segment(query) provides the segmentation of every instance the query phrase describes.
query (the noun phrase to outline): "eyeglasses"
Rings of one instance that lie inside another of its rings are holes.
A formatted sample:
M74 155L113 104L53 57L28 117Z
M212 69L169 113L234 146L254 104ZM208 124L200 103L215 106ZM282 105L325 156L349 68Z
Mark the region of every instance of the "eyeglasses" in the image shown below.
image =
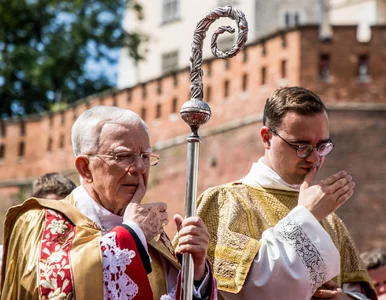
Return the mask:
M290 146L296 150L296 153L297 157L301 158L305 158L311 154L314 149L318 150L317 151L317 154L321 157L325 156L330 153L334 146L334 145L331 140L327 141L315 146L309 144L299 145L295 145L289 142L280 136L275 130L269 129L273 134L277 136Z
M122 153L108 154L89 154L89 156L103 157L112 159L116 165L117 165L124 168L132 166L135 162L138 156L142 159L143 164L147 167L149 167L157 165L159 161L159 156L157 155L145 152L140 154L132 152L120 152Z

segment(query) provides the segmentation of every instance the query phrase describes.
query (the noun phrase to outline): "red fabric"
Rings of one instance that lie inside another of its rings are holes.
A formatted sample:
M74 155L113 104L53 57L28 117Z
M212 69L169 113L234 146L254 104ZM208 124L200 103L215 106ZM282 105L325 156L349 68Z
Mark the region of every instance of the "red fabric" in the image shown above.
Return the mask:
M46 299L58 297L67 298L72 296L74 284L71 269L71 262L69 253L71 249L73 240L75 236L75 226L61 214L48 208L46 211L46 218L41 239L39 265L39 288L42 299Z
M136 255L132 260L130 265L126 269L126 274L132 279L133 279L138 286L138 293L135 297L135 299L153 299L153 295L149 281L144 267L141 260L137 247L133 238L127 229L123 228L125 227L118 226L111 231L116 233L116 240L118 248L123 249L127 249L135 251Z

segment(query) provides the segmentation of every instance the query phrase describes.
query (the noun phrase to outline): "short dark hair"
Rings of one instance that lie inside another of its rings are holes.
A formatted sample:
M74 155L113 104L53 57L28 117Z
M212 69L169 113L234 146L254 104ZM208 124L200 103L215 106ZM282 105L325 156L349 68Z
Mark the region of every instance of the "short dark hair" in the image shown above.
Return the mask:
M295 86L296 87L282 87L274 91L270 97L266 101L263 117L263 125L268 127L273 130L281 126L285 114L290 111L303 115L314 115L314 114L328 111L318 95L307 89Z
M33 186L32 197L44 198L50 194L54 194L60 197L64 198L71 193L74 188L76 188L75 183L61 173L54 172L52 173L48 173L44 175L39 177L33 182Z
M373 250L365 252L360 255L365 265L368 270L373 269L381 268L382 267L386 267L386 250L384 249L378 248Z

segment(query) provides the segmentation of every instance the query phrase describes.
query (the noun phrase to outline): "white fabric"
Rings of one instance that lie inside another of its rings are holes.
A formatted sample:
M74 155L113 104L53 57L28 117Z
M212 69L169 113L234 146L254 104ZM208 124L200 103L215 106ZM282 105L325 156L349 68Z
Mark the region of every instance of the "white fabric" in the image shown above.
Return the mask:
M340 273L340 256L330 237L317 220L306 208L299 206L294 209L274 227L265 231L262 236L260 249L255 258L242 289L238 295L221 291L223 297L230 300L243 299L298 300L309 300L316 289L324 283ZM245 184L267 188L291 191L298 191L299 186L285 183L280 176L263 163L262 159L253 165L249 174L241 180Z
M276 172L263 163L263 158L260 158L257 163L253 163L252 167L250 171L247 176L240 180L243 183L247 185L274 189L290 191L300 191L300 185L286 183Z
M83 186L78 186L73 192L75 204L79 211L88 217L101 227L103 236L101 242L103 242L106 234L115 227L121 225L123 221L123 217L114 214L107 210L92 199ZM160 255L163 266L169 295L173 295L173 290L177 283L177 279L179 272L167 259ZM132 228L141 240L146 250L148 249L145 237L139 226L133 221L128 220L123 222ZM107 275L112 265L116 264L117 266L121 262L117 256L110 255L108 259L102 259L104 272ZM193 287L193 293L195 297L201 298L201 291L204 291L208 285L209 277L208 271L207 274L199 288ZM130 278L121 277L121 280L127 280L127 284L130 284L129 280ZM112 282L103 285L106 286L112 286ZM104 276L104 280L111 278ZM132 299L123 297L122 299ZM208 265L206 270L209 270ZM114 299L121 299L119 298L111 298ZM105 296L107 291L105 289ZM104 257L104 252L102 250L103 255ZM121 253L117 250L118 253Z
M129 300L134 298L138 293L138 286L125 272L126 267L131 264L132 259L136 255L135 251L126 249L120 249L117 247L116 236L116 232L111 232L104 235L101 239L101 246L104 250L102 253L103 270L104 288L104 299L125 299Z

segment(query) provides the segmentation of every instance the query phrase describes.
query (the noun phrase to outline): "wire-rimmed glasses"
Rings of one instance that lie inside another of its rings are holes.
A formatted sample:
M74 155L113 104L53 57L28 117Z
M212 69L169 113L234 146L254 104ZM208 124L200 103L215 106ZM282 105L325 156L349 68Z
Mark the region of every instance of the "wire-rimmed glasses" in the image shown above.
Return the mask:
M334 145L331 140L329 140L318 145L314 146L309 144L297 145L291 143L286 140L279 135L275 130L271 129L269 129L273 134L277 136L290 146L296 150L296 153L297 157L301 158L305 158L311 154L314 149L318 150L317 151L317 154L321 157L323 157L330 153L334 146Z

